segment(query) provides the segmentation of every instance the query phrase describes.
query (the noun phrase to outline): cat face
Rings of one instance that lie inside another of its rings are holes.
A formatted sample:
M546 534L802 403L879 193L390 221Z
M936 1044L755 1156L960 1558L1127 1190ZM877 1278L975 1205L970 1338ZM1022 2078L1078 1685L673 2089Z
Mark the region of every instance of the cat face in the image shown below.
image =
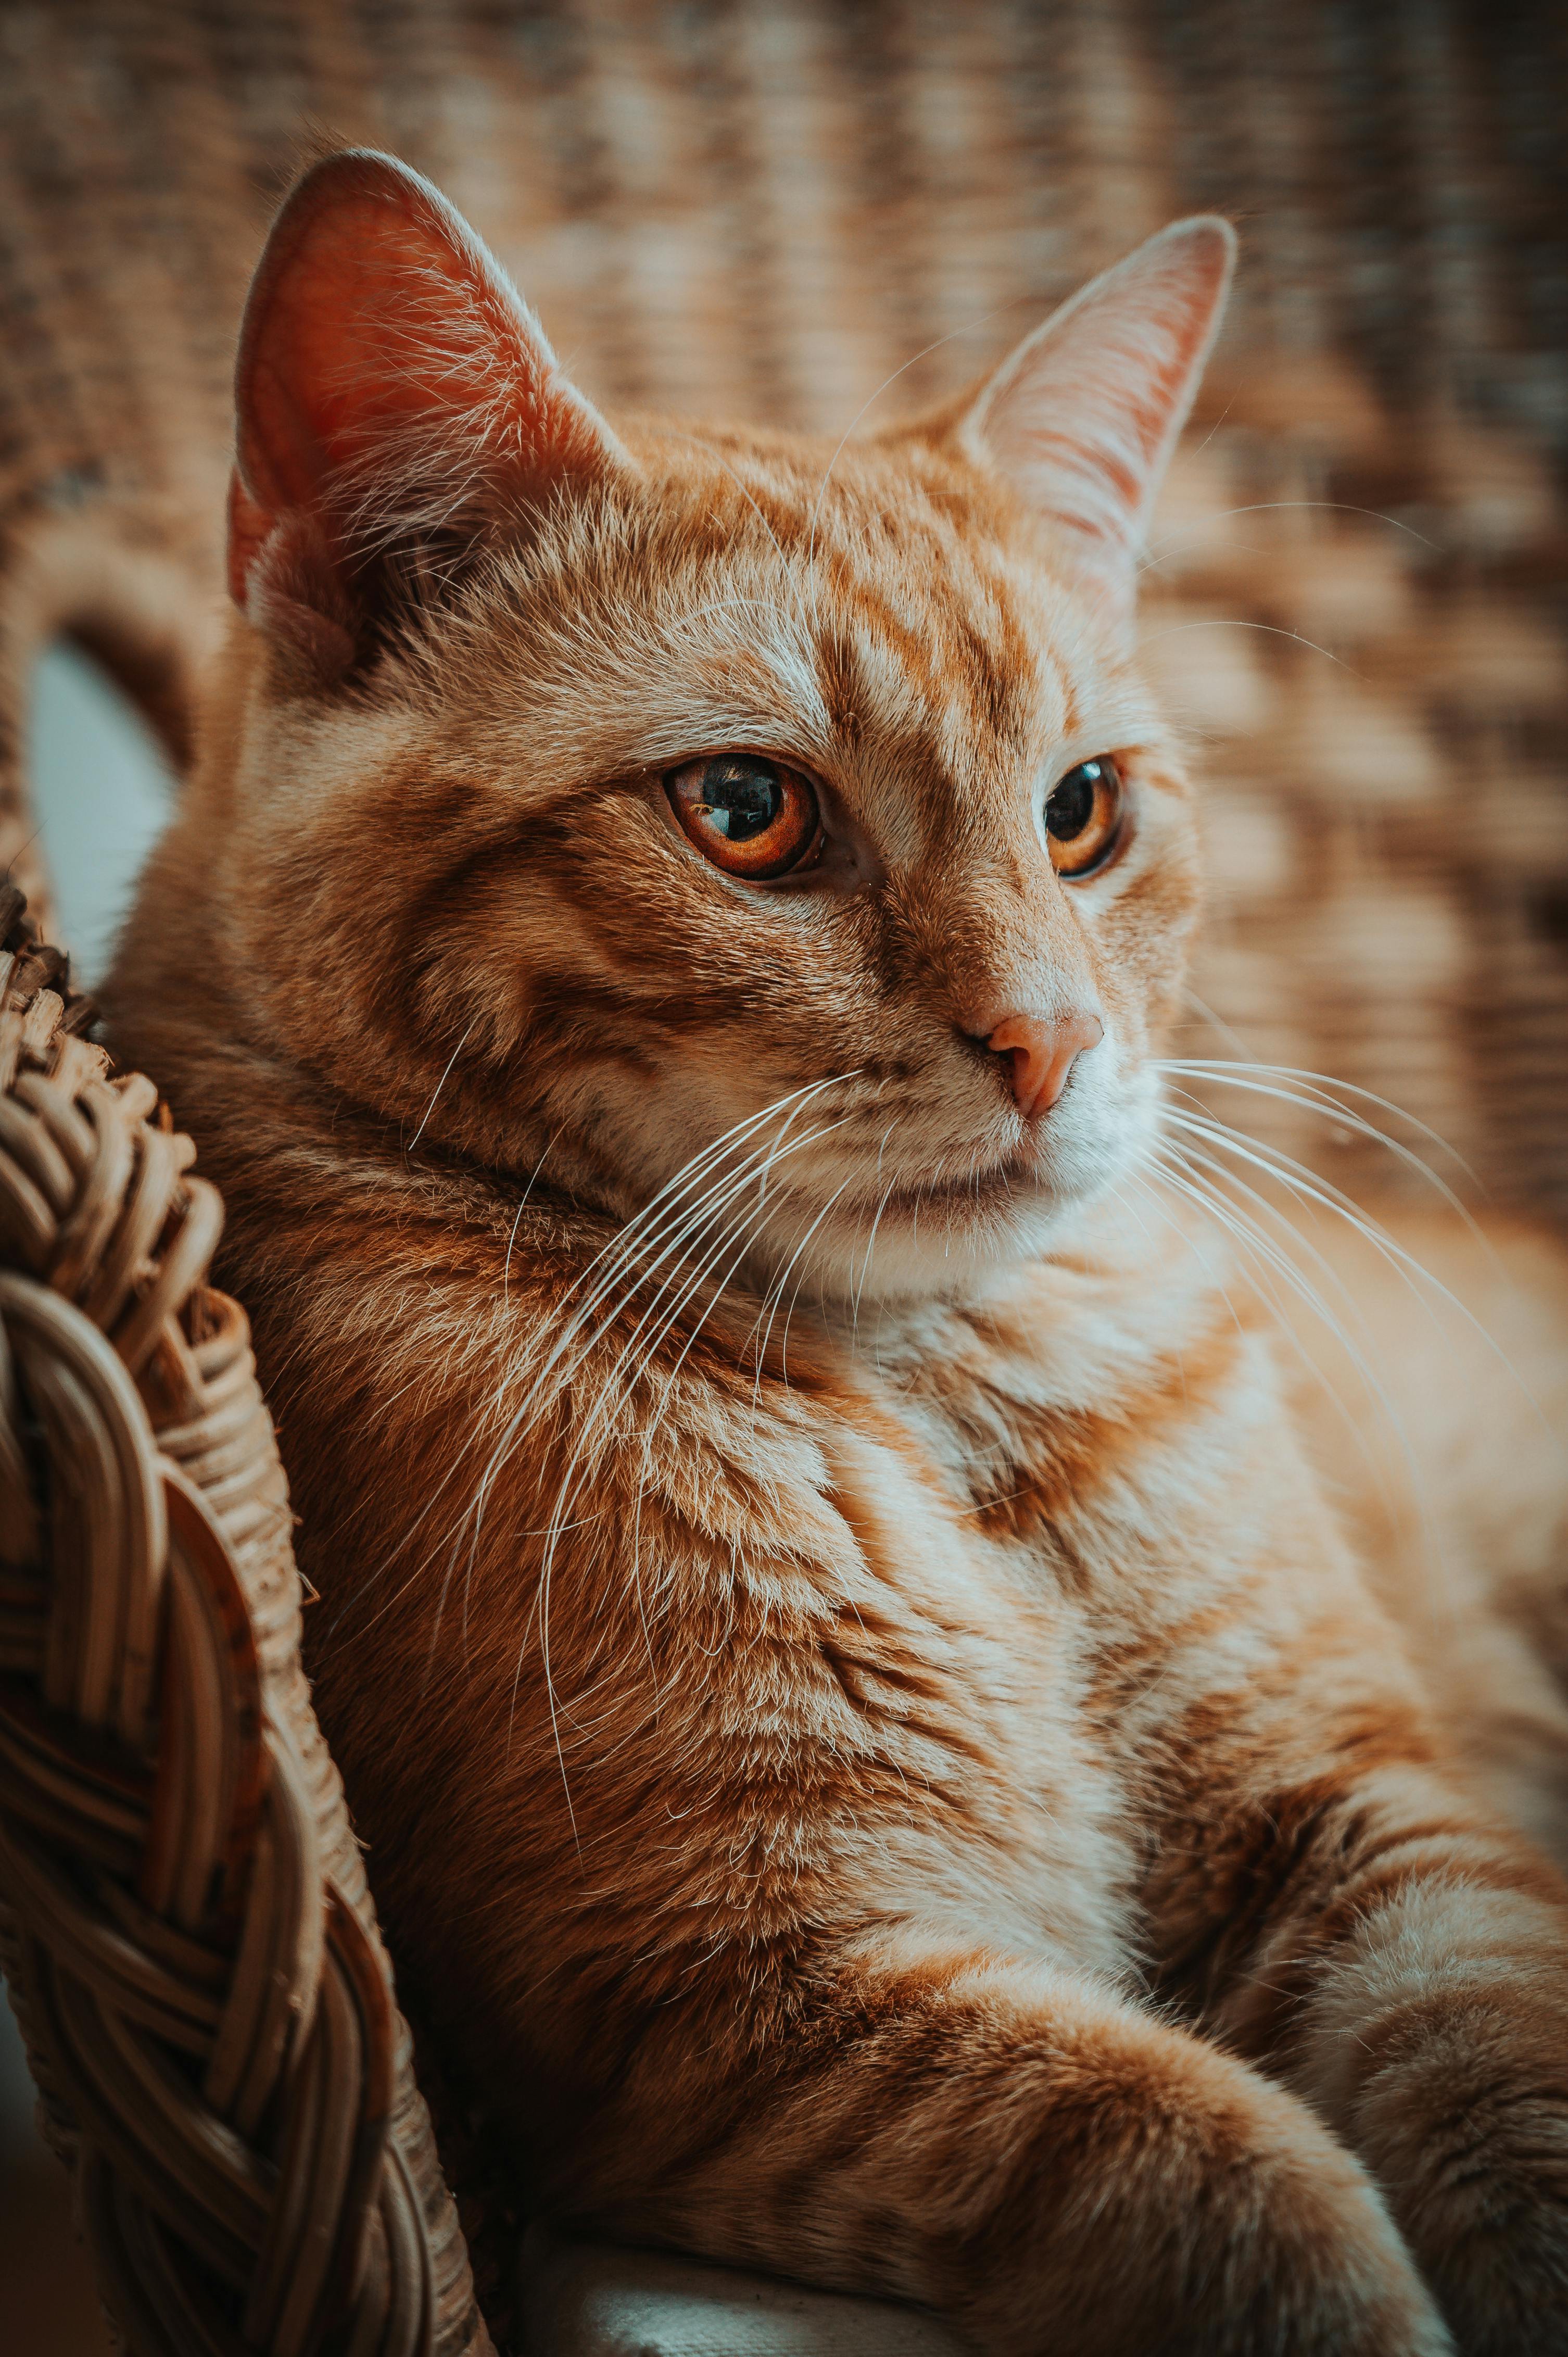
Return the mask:
M1197 891L1187 789L1127 651L1135 546L1219 311L1231 241L1213 221L1168 231L1049 322L974 398L914 425L844 445L647 425L614 433L563 379L534 323L436 193L387 159L352 155L319 166L285 207L252 292L242 351L230 577L243 613L226 842L233 950L257 1023L338 1088L441 1147L651 1219L653 1232L712 1273L799 1274L844 1295L929 1293L1051 1243L1077 1207L1129 1174L1155 1118L1150 1043L1176 988Z

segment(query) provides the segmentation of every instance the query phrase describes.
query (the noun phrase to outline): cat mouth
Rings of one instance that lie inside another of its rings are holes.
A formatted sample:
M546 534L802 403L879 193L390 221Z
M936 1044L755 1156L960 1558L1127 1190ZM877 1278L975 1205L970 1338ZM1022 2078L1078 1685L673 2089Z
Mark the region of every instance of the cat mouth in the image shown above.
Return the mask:
M914 1185L887 1190L875 1199L881 1219L917 1219L923 1213L961 1211L979 1212L1033 1199L1039 1192L1042 1181L1035 1157L1013 1155L985 1168L941 1176Z

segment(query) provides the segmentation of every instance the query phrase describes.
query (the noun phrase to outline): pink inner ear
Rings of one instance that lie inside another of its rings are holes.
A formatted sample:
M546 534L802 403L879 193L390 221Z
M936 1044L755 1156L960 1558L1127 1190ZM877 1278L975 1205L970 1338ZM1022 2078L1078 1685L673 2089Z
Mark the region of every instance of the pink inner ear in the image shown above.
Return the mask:
M478 449L543 484L604 447L592 413L559 374L547 344L466 226L433 188L389 157L356 153L329 157L295 189L276 223L248 301L236 379L238 463L231 506L230 585L241 603L251 563L285 511L319 508L328 480L345 468L406 476L410 464L469 478Z
M1203 216L1163 232L1086 289L1019 348L980 397L969 429L1037 513L1052 522L1082 568L1124 595L1130 583L1130 559L1191 400L1222 306L1235 242L1224 223Z
M475 349L473 313L482 294L475 274L446 237L411 219L392 192L338 202L317 217L265 287L244 385L254 452L267 479L252 482L257 494L288 505L308 503L326 468L352 459L371 432L398 418L441 409L459 414L485 402L488 376L500 373L499 351ZM487 321L503 336L511 322Z

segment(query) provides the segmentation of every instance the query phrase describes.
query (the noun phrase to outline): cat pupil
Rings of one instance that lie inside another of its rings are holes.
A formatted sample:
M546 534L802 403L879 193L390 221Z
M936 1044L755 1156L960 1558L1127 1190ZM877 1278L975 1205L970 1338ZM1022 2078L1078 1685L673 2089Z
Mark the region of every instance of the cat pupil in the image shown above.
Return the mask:
M1070 840L1081 833L1093 814L1096 786L1101 775L1101 763L1090 760L1079 765L1059 782L1048 798L1046 808L1047 831L1059 840Z
M731 842L746 842L766 830L777 817L783 802L782 789L768 765L725 760L710 764L703 775L702 794L713 825Z

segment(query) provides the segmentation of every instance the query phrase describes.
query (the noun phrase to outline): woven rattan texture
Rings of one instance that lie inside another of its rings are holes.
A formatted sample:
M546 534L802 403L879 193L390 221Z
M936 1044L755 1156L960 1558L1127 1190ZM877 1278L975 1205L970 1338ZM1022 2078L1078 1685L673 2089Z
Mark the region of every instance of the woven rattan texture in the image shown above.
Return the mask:
M337 1776L315 1721L299 1662L300 1595L285 1486L239 1307L203 1283L221 1210L142 1076L111 1077L103 1051L78 1036L88 1003L60 996L59 953L40 949L0 886L0 1953L30 2050L47 2134L77 2173L79 2207L107 2307L134 2357L308 2356L479 2357L488 2349Z
M897 371L873 416L946 391L980 369L1077 280L1181 209L1219 205L1241 223L1244 275L1191 464L1156 537L1147 639L1206 745L1215 910L1197 990L1259 1055L1343 1075L1403 1103L1454 1141L1497 1195L1568 1210L1568 690L1560 604L1568 533L1559 476L1568 425L1568 22L1559 0L1469 6L1449 0L972 0L961 9L920 0L11 0L0 13L0 520L102 501L217 605L215 541L224 484L231 337L268 210L312 129L392 145L437 179L501 252L591 392L603 399L843 430ZM1277 1135L1357 1184L1391 1180L1394 1167L1259 1098ZM15 723L27 633L0 630L2 722Z

